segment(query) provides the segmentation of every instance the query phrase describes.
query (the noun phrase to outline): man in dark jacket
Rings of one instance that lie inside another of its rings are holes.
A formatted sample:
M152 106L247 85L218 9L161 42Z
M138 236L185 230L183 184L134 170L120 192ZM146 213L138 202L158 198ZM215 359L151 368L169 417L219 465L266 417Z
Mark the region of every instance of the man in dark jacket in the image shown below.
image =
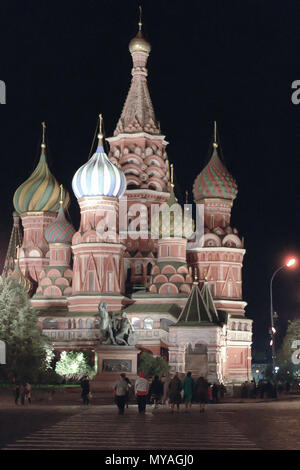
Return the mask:
M163 383L159 380L159 376L157 375L156 375L153 380L150 386L149 393L150 400L153 400L154 404L154 408L157 408L163 394Z

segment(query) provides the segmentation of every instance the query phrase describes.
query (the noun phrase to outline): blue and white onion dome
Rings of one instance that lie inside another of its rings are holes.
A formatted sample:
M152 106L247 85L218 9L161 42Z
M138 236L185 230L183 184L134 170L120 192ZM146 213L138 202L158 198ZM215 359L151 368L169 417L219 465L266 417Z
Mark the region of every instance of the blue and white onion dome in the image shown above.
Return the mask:
M104 150L102 140L102 118L100 114L100 131L98 135L99 141L97 149L88 162L79 168L75 174L72 181L72 187L77 200L84 197L103 196L121 198L126 190L126 178L123 172L116 166L110 162Z

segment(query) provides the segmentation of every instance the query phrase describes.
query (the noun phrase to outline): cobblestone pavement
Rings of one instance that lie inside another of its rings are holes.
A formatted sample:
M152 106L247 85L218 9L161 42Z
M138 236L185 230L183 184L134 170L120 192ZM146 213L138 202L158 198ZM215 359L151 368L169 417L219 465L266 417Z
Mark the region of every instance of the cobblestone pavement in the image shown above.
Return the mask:
M4 450L39 449L43 450L54 449L76 449L80 450L101 449L109 450L124 449L164 449L168 450L185 449L277 449L300 450L300 400L275 402L208 405L205 413L200 415L198 406L194 405L191 412L185 414L183 408L177 413L171 414L168 408L153 409L148 406L146 415L138 415L136 405L130 405L124 416L118 416L116 406L101 406L93 405L89 407L77 406L72 407L64 406L44 409L40 406L24 409L20 408L8 410L0 409L0 423L5 414L13 413L17 429L18 427L18 416L35 416L35 422L40 412L40 422L34 426L6 440L0 434L0 441ZM49 418L53 412L52 422Z
M171 414L169 409L152 410L149 407L145 415L139 415L135 406L130 407L123 416L116 415L116 407L108 406L94 406L44 429L39 430L11 444L7 444L4 449L24 450L28 449L51 450L55 449L64 450L74 449L83 450L106 449L104 450L127 449L221 449L257 449L258 447L228 422L227 418L217 413L212 409L200 414L198 407L187 413L182 412Z

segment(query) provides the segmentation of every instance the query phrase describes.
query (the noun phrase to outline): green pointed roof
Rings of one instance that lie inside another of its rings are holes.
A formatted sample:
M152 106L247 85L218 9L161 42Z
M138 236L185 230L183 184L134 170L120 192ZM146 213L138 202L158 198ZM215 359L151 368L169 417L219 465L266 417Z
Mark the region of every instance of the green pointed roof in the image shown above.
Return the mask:
M201 292L201 295L205 304L208 309L210 313L212 318L216 321L219 321L219 317L216 309L215 306L209 285L207 282L204 282Z
M177 325L179 324L184 325L204 323L220 323L216 309L210 304L210 300L213 302L211 296L209 299L209 294L205 291L205 295L206 299L203 298L199 289L197 282L194 282L189 296L187 302L180 315L178 319ZM206 303L207 299L209 300L208 304Z

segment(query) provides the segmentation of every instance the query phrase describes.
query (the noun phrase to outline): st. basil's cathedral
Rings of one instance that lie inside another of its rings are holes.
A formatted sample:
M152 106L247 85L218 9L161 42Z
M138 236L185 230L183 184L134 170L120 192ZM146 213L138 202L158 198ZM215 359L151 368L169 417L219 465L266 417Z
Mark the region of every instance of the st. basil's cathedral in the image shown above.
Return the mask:
M242 265L245 252L244 243L230 223L232 204L237 195L237 184L227 169L218 151L218 140L215 132L210 160L195 179L193 189L194 202L202 208L204 216L204 232L201 245L189 245L173 216L170 233L165 237L161 216L151 222L152 206L169 207L176 202L173 173L166 151L167 142L156 119L147 84L147 60L152 46L143 37L140 22L138 34L128 43L133 63L130 88L113 136L106 139L110 149L106 155L100 117L97 151L74 173L72 187L80 208L80 227L75 230L65 213L71 198L48 169L44 123L39 163L30 177L17 188L14 195L13 227L2 275L18 277L27 288L32 307L36 310L43 333L49 337L57 351L78 350L94 352L99 340L98 304L104 300L110 312L125 311L138 337L136 348L165 358L169 363L171 371L186 372L204 376L211 382L235 383L251 379L252 320L245 318L246 303L242 298ZM122 223L114 224L121 217L119 209L125 196L129 226L125 238L122 232ZM146 225L137 226L136 209L137 203L145 208ZM130 236L130 227L134 228L141 236ZM118 229L116 234L106 233L116 225ZM104 220L106 224L104 231L97 230ZM156 237L151 236L154 226Z

